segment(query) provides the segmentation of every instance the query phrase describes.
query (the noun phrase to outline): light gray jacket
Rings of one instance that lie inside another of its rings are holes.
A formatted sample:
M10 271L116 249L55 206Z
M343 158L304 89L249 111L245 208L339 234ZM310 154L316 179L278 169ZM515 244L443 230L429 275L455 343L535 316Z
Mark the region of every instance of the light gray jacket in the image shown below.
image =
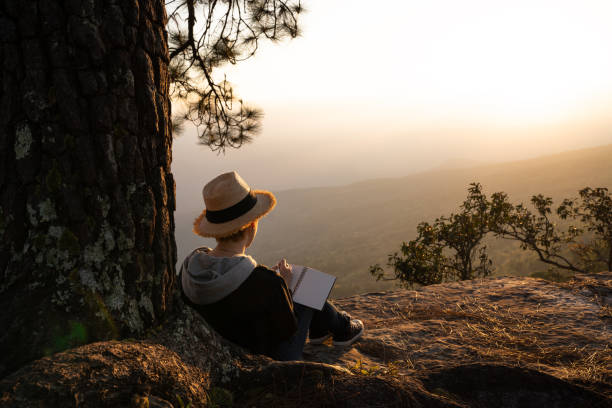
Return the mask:
M209 254L211 249L207 247L202 247L194 250L184 261L181 267L182 287L185 294L193 303L201 305L211 304L222 299L237 289L250 275L257 264L253 258L247 255L238 255L231 257L217 257Z

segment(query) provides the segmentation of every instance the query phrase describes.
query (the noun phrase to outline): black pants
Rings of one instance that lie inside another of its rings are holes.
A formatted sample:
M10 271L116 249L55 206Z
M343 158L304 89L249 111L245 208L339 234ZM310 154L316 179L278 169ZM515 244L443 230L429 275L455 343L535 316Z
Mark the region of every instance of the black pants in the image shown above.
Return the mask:
M321 311L316 310L300 304L294 303L294 312L298 321L298 328L295 334L288 340L281 343L273 353L273 357L278 360L286 361L291 360L298 360L302 359L302 353L306 338L309 332L316 333L317 336L329 333L333 334L343 334L349 325L351 319L344 313L340 312L327 300Z

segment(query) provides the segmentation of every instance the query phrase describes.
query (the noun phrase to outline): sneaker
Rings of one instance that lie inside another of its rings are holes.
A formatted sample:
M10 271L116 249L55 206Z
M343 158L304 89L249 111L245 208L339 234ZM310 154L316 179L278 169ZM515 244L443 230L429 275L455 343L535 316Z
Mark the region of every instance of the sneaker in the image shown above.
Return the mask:
M347 346L352 344L356 341L363 335L364 329L364 325L362 321L357 319L351 319L349 324L349 328L344 336L334 336L333 344L337 346Z
M310 333L309 336L309 343L312 344L321 344L333 335L331 333L327 333L319 336L320 335L316 335L313 337Z

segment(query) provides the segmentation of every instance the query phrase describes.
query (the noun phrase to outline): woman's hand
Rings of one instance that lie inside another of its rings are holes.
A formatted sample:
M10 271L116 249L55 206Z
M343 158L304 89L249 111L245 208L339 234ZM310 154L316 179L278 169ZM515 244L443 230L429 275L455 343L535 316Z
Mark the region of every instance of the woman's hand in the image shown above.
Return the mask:
M292 278L292 267L291 265L287 263L286 258L285 260L284 258L279 261L277 265L277 269L281 276L284 280L288 288L290 288L290 286Z

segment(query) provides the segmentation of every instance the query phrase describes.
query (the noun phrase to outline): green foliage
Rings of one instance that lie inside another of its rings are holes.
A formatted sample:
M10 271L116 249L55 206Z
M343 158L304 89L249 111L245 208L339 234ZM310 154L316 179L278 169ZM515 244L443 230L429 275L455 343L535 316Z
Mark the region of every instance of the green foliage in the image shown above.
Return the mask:
M556 211L562 219L577 219L581 221L586 229L594 237L585 243L576 243L571 249L572 253L578 258L584 269L591 271L597 271L603 269L612 270L612 197L606 188L594 188L587 187L579 191L580 199L565 199Z
M492 273L492 265L482 241L487 234L506 239L517 241L522 249L534 252L542 262L553 268L541 277L559 281L565 279L555 268L576 272L603 269L612 269L612 200L607 188L585 188L579 191L580 198L567 199L553 212L553 199L540 194L532 197L531 202L534 210L529 209L521 203L515 205L510 202L506 193L496 191L489 200L483 193L480 184L472 183L468 189L468 197L460 207L459 213L437 218L433 224L422 222L417 226L417 239L402 243L400 254L389 255L387 266L393 268L393 277L387 277L385 270L378 264L370 267L370 272L378 280L398 280L402 286L427 285L448 281L463 280L487 276ZM556 217L571 224L564 229L559 226Z
M402 243L401 250L401 255L397 253L389 256L387 266L393 267L394 275L391 280L399 280L404 286L436 284L444 281L472 279L477 276L482 277L490 275L493 269L492 263L486 252L486 246L482 244L482 240L489 231L489 203L479 183L472 183L468 190L468 196L461 206L459 213L437 218L433 224L425 222L420 223L417 228L417 238L407 243ZM370 267L370 273L379 280L387 279L383 268L378 264Z
M494 221L490 225L490 230L498 237L519 241L523 250L530 250L535 252L541 261L555 267L575 271L582 271L568 255L565 250L568 244L575 242L576 238L581 235L583 231L575 226L571 226L565 231L560 230L552 216L552 198L538 195L532 197L531 202L535 209L534 213L521 203L517 205L511 205L506 194L501 191L492 195L490 210Z
M533 196L531 201L536 212L531 212L522 203L514 206L508 202L507 197L504 193L495 193L492 198L490 211L495 213L496 220L491 229L496 236L519 241L522 249L534 251L542 262L560 269L581 272L612 268L612 200L607 188L594 188L586 187L579 191L580 198L564 199L555 212L559 219L570 223L564 231L553 219L552 199L541 195Z
M166 0L169 23L170 62L169 71L172 84L171 93L175 100L182 100L185 109L181 116L173 119L174 130L179 131L185 119L197 125L201 141L212 149L222 151L228 146L236 148L249 141L259 131L262 114L259 110L245 105L234 93L232 86L225 78L218 82L213 79L213 70L227 63L235 64L254 55L261 39L277 41L287 37L293 38L299 35L297 16L303 9L299 0L268 0L208 2L193 0L178 1Z

